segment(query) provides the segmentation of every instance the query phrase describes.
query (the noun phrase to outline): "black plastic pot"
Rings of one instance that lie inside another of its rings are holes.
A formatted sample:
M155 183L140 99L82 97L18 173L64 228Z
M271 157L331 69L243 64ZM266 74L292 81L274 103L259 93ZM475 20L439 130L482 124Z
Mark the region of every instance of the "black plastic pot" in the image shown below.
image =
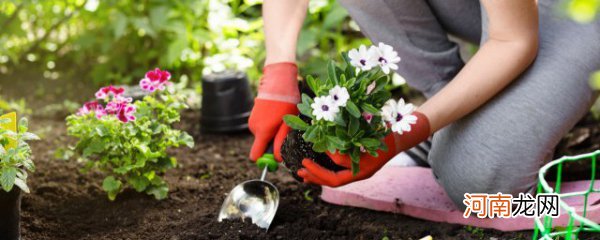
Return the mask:
M21 190L15 186L10 192L6 192L0 189L0 240L15 240L20 239L20 217L21 195Z
M209 75L203 77L202 86L203 91L200 123L202 132L223 133L242 131L248 128L248 120L253 104L253 96L247 76L243 73L239 72L226 72Z

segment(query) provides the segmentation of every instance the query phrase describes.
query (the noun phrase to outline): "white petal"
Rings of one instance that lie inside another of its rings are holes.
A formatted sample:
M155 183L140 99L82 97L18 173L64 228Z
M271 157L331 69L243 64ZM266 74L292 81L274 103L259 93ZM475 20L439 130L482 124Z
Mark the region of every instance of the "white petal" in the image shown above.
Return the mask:
M418 119L416 116L412 115L407 115L409 116L404 116L404 120L405 120L410 124L416 124L416 123Z
M381 66L382 71L386 74L389 74L390 72L389 66L388 68L387 65L383 65L385 66Z
M412 114L412 113L414 110L414 105L409 103L403 106L398 109L398 112L403 115L403 116Z
M404 134L404 132L409 132L411 131L411 127L408 123L404 122L400 124L401 128L401 130Z

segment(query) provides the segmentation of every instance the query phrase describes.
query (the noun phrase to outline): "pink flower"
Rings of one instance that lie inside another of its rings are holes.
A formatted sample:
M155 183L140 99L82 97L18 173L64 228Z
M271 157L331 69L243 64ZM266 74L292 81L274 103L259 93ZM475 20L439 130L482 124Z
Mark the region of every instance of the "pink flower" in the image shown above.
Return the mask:
M371 123L372 119L373 119L373 114L367 113L368 112L363 112L362 115L365 120L369 123Z
M110 86L101 88L100 90L95 93L96 98L99 99L106 99L110 97L115 98L121 98L123 93L124 93L124 89L122 88L116 88L111 85Z
M113 99L113 101L107 103L106 108L105 110L110 114L117 114L123 107L132 102L132 98L120 97L118 98Z
M97 102L99 101L92 101L85 103L83 107L79 109L77 115L82 116L82 115L86 115L91 113L95 113L95 116L99 119L103 116L107 114L107 113L102 105Z
M139 84L142 89L146 91L153 92L157 90L164 90L166 86L172 84L169 81L171 77L171 74L167 71L163 71L158 68L154 69L156 70L152 70L146 73L145 78L142 79Z
M125 123L129 122L130 121L135 121L136 119L136 117L134 115L136 111L136 109L134 105L127 104L123 104L123 105L120 109L117 115L117 118L121 121Z

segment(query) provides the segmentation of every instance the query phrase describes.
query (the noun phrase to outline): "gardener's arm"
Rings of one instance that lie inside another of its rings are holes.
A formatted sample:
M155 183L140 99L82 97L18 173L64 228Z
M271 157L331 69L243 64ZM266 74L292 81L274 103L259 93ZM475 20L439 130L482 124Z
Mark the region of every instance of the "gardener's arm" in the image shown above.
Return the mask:
M420 107L419 111L427 116L430 122L431 131L434 132L470 113L485 103L509 84L531 64L537 54L538 40L538 16L536 0L480 0L489 16L489 39L482 45L480 49L452 81Z
M263 15L266 51L267 54L265 64L266 65L279 62L295 62L295 55L298 36L307 12L309 0L264 0L263 7Z
M298 113L296 105L300 100L297 78L297 67L295 63L295 56L297 40L308 8L308 0L265 0L263 4L263 16L267 55L262 77L258 89L258 94L248 122L250 130L255 137L250 154L251 160L256 160L263 154L272 141L276 160L281 161L280 148L289 128L284 124L282 119L284 115L290 114L294 115Z

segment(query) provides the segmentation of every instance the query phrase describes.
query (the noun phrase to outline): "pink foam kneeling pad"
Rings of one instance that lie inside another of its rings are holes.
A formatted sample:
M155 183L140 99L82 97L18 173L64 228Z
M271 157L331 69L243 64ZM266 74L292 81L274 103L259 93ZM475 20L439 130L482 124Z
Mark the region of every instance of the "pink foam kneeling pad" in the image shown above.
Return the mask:
M438 222L443 222L495 229L503 231L513 231L533 229L534 225L533 218L520 217L510 218L481 219L473 216L468 218L463 217L464 212L458 209L447 195L442 187L436 182L430 168L386 166L371 178L336 188L323 187L321 198L325 201L333 204L357 207L403 214L421 219ZM600 194L590 194L588 201L587 218L596 222L600 222ZM578 181L576 182L563 182L561 188L563 193L588 190L591 181ZM583 197L571 197L563 200L580 212L583 208ZM566 226L568 222L568 216L561 208L561 216L553 221L558 226ZM600 186L600 180L596 180L595 186Z

